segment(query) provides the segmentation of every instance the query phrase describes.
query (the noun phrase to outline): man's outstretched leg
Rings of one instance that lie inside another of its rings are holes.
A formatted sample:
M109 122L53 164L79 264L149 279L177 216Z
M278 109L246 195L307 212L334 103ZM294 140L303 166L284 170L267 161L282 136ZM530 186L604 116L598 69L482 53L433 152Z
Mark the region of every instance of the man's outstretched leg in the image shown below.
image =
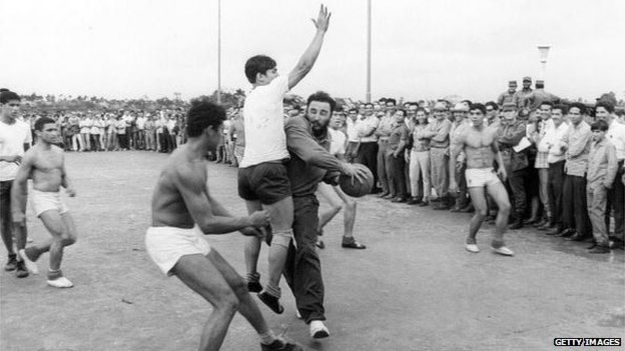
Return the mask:
M262 286L260 283L260 275L257 271L258 262L261 246L261 239L257 237L250 237L245 238L244 256L247 272L246 279L249 292L258 293L262 291ZM256 201L246 201L247 209L250 214L262 209L260 202Z
M232 267L216 250L212 249L206 257L219 271L227 283L238 299L238 311L247 319L257 332L260 338L263 350L302 350L299 346L285 341L276 337L269 328L259 308L248 291L245 281Z
M496 203L499 210L498 211L491 247L494 252L506 256L513 256L514 254L512 250L508 249L505 245L503 237L508 221L508 217L510 213L511 205L506 191L504 186L500 181L487 186L488 193Z
M484 187L469 187L468 191L470 195L471 201L476 211L470 221L469 232L466 241L466 245L465 247L467 251L475 253L479 252L479 248L476 241L476 235L488 213L488 204L485 195Z

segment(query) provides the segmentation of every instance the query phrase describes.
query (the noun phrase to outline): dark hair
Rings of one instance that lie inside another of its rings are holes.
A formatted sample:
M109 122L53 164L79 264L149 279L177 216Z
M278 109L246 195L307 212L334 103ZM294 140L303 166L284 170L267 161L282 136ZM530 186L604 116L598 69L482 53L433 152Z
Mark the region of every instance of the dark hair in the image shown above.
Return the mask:
M7 90L0 92L0 104L5 104L12 100L16 100L21 101L21 99L17 93Z
M335 110L336 106L336 100L332 99L330 95L325 92L321 91L319 91L309 96L307 100L307 105L311 105L309 104L314 101L325 102L329 104L330 106L330 111L332 112Z
M615 108L611 103L604 101L600 101L596 103L595 108L595 112L597 108L602 107L607 111L610 113L614 113Z
M553 106L552 111L557 109L561 111L563 115L566 115L568 112L568 107L567 105L559 104L561 105L557 105Z
M552 102L548 101L544 101L540 103L540 106L545 105L550 106L551 109L553 109L554 105Z
M462 100L461 103L467 103L469 106L472 105L472 101L471 101L467 99L466 100Z
M609 127L608 123L604 120L600 119L600 120L594 122L591 126L591 131L599 130L602 131L606 131L610 128Z
M365 109L367 106L371 106L373 109L374 105L374 104L370 102L368 102L364 104Z
M401 108L400 108L396 110L398 111L396 112L402 112L403 114L404 119L406 116L407 118L407 111L405 109Z
M5 88L0 88L0 93L7 91L11 91L9 89Z
M419 111L423 111L426 116L428 115L428 111L423 107L419 107L415 110L415 114L419 112Z
M493 101L489 101L482 106L484 106L484 110L487 106L491 106L495 112L496 111L499 109L498 105L494 102ZM478 104L471 104L471 106L474 105L478 105Z
M276 61L269 57L264 55L256 55L247 60L245 67L245 74L249 82L253 84L256 83L256 78L257 74L266 74L267 71L276 67Z
M41 132L45 124L55 124L56 122L52 119L48 117L41 117L36 121L34 125L34 129Z
M569 110L569 112L571 108L577 108L579 109L581 114L584 115L586 114L587 110L586 106L582 103L578 102L575 102L570 105Z
M349 113L353 112L358 113L358 109L354 108L350 108L348 111Z
M469 111L476 110L480 110L485 116L486 112L486 106L480 103L474 103L470 105L469 110ZM489 104L488 102L487 105Z
M393 105L397 105L397 103L395 99L393 98L389 98L387 99L386 99L385 103L393 103Z
M207 99L201 99L192 101L192 105L187 114L187 133L189 137L196 137L201 135L206 128L211 127L216 130L220 126L221 126L226 119L226 114L224 109L219 105L211 102Z

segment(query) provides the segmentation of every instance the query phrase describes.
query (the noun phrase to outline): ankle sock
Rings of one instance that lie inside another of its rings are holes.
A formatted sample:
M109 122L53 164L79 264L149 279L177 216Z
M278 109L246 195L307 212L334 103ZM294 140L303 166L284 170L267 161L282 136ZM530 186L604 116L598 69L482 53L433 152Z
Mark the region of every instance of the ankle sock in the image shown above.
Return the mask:
M276 339L276 337L273 332L274 331L269 330L268 331L263 333L259 333L260 341L261 339L261 344L268 345L272 344Z
M259 282L260 278L260 274L258 272L255 272L251 273L247 273L246 278L247 282Z
M264 291L270 295L279 299L281 296L281 291L280 287L276 287L272 286L269 284L267 284L264 290Z

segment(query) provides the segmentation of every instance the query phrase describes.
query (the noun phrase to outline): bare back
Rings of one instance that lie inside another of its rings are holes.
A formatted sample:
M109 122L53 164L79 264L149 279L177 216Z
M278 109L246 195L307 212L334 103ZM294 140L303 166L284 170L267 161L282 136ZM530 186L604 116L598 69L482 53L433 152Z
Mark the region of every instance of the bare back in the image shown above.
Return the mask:
M33 181L33 189L44 192L58 192L63 182L64 166L64 159L63 150L55 145L51 145L47 148L42 147L41 144L37 144L27 152L30 153L30 177Z
M199 159L190 159L188 155L185 151L187 148L184 144L173 152L160 175L152 197L152 225L156 227L163 226L168 226L182 228L192 228L195 223L186 205L178 184L182 182L201 191L203 195L209 198L206 187L207 177L207 168L208 162L205 158Z
M489 168L493 166L496 154L498 148L496 142L496 130L482 126L481 130L473 127L463 129L462 133L459 138L458 143L461 143L467 157L467 168Z

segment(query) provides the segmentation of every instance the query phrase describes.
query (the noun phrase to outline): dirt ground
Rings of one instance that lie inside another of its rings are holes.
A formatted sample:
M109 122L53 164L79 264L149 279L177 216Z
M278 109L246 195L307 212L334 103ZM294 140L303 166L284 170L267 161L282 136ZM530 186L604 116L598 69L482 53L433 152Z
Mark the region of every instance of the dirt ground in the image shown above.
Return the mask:
M369 246L365 251L340 249L342 218L340 214L325 231L326 249L320 251L326 291L327 324L332 336L321 342L311 342L306 325L295 317L294 299L283 283L285 313L278 316L262 305L261 309L272 327L312 350L536 350L569 349L553 346L554 337L625 337L625 270L623 250L617 250L605 256L585 254L585 244L567 242L529 229L507 232L508 245L517 253L513 258L496 256L487 250L490 226L484 226L477 242L484 250L476 255L464 252L463 244L469 216L386 202L373 196L359 199L356 237ZM17 280L12 272L1 272L0 350L195 350L199 342L201 327L212 308L175 278L166 278L150 260L144 249L143 238L150 221L149 202L156 178L166 155L144 152L102 153L68 154L66 160L69 173L77 186L78 197L65 199L75 218L79 232L78 243L67 249L62 266L66 276L76 284L73 289L59 290L46 286L45 274ZM245 214L244 203L236 196L236 169L222 165L212 165L209 173L212 192L234 213ZM260 350L253 328L238 314L230 327L222 350ZM244 273L242 235L230 234L207 239L239 272ZM28 223L30 235L36 242L49 236L31 212ZM37 261L41 271L46 272L48 255ZM261 254L261 273L266 272L266 251ZM6 250L1 247L0 258L5 263Z

